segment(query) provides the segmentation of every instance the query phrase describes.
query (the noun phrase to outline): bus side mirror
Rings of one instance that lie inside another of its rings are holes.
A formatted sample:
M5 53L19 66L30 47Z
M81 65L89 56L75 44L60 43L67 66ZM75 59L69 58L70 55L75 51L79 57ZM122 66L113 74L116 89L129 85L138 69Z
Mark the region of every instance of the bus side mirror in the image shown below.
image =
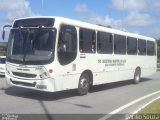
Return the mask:
M5 30L3 30L2 36L2 40L6 39L5 38Z
M2 37L3 41L5 37L5 30L3 30L7 27L12 27L12 25L4 25L3 28Z

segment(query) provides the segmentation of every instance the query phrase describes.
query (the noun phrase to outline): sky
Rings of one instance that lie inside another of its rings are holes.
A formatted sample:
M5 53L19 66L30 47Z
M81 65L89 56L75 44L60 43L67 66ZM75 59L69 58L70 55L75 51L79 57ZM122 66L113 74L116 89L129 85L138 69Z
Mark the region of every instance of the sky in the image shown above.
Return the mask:
M33 16L58 16L65 17L78 20L95 24L101 24L106 26L110 26L113 28L122 30L147 36L157 38L155 39L160 39L160 0L0 0L0 33L2 33L2 29L3 25L8 24L12 24L14 20L19 18ZM8 28L7 31L9 31Z

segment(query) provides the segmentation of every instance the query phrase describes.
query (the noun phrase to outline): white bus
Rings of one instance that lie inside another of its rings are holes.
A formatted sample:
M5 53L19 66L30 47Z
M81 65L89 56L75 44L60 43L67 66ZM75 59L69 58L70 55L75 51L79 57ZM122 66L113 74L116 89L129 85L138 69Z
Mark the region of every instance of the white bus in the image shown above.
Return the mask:
M78 21L60 17L30 17L15 20L10 31L10 36L9 36L7 57L6 66L6 72L5 74L7 83L12 86L15 86L33 89L43 91L53 92L71 89L77 89L79 94L82 95L87 94L90 86L126 80L132 79L135 83L139 82L141 77L145 77L150 75L156 72L157 58L157 50L156 43L155 39L136 34L134 34L101 26Z

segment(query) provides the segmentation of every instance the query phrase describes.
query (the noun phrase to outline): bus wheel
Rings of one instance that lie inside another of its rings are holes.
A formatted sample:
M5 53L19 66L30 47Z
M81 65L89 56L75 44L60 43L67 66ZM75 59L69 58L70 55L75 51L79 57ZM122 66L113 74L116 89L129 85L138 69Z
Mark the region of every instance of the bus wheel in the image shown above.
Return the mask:
M87 94L90 87L89 80L89 76L86 74L82 74L79 81L78 89L78 93L79 95L83 95Z
M140 82L141 75L141 71L140 68L136 68L134 75L134 83L137 84Z

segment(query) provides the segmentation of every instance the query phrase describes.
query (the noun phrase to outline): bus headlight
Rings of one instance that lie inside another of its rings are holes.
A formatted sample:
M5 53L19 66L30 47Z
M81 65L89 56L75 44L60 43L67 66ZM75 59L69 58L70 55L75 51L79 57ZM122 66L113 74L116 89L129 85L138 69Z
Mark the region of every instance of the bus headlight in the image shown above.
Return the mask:
M38 76L40 76L40 78L44 79L48 78L48 76L47 72L44 72Z

